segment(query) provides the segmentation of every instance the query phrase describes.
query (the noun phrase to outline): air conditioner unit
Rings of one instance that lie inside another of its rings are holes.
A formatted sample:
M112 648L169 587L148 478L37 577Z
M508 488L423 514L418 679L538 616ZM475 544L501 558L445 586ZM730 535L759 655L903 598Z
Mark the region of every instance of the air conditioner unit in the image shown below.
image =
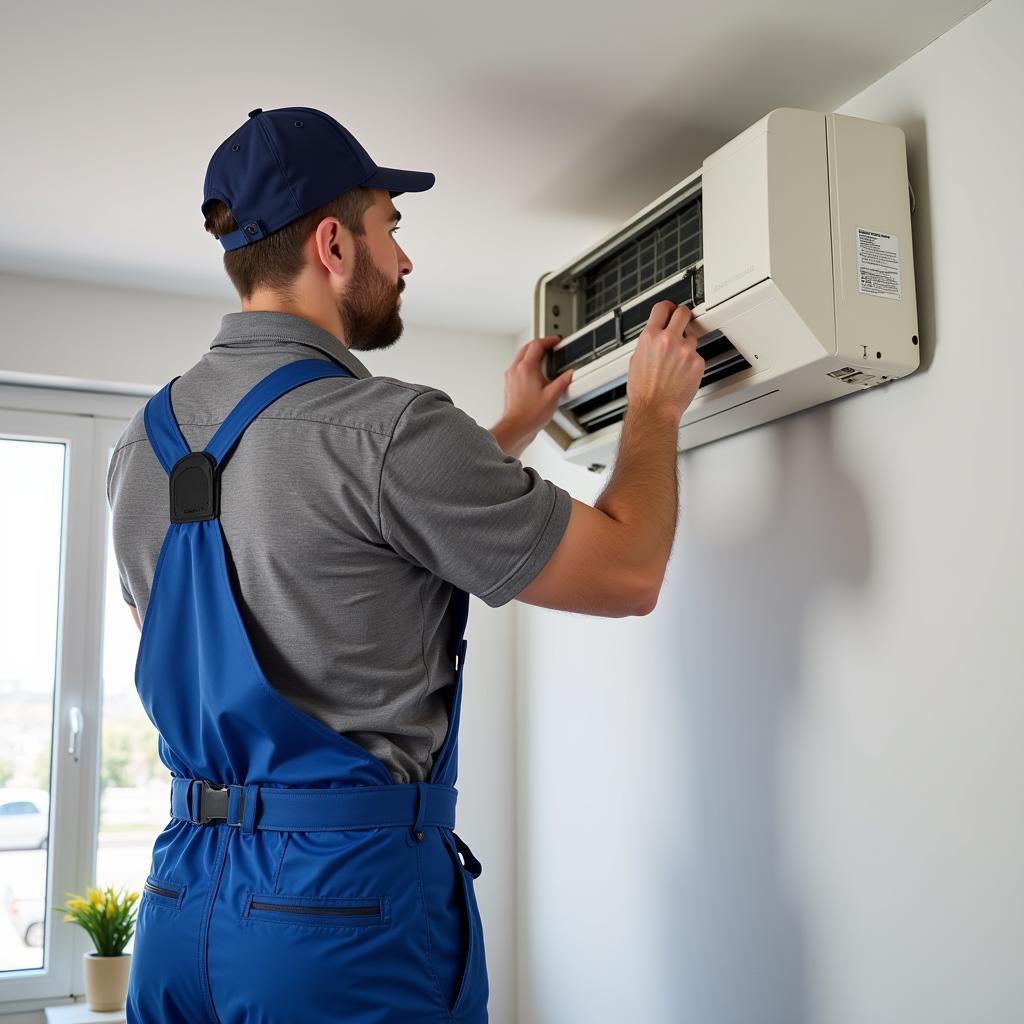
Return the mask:
M628 362L654 303L665 298L691 307L701 335L697 346L706 363L703 380L679 427L679 452L781 417L910 374L920 366L905 141L900 127L837 114L780 107L705 159L702 167L560 269L542 276L535 289L535 335L562 334L562 339L544 358L548 379L573 366L574 377L546 431L572 462L600 471L615 458L627 401Z

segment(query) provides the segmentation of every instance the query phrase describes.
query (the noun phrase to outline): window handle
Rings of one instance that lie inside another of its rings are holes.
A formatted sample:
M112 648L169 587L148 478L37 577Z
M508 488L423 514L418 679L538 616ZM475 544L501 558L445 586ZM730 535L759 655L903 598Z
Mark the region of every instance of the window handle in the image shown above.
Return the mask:
M68 749L68 753L72 755L77 762L78 759L78 749L79 739L83 730L83 717L81 708L78 706L72 706L69 710L69 722L70 736Z

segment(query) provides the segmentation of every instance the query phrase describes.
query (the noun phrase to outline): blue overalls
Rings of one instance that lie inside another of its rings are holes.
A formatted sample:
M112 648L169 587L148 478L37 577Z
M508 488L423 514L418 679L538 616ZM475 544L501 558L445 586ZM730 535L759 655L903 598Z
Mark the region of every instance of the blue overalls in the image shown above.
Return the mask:
M159 756L171 773L171 819L154 843L151 869L140 898L127 1004L128 1024L442 1024L486 1024L488 987L482 928L473 883L482 866L455 832L457 746L469 594L455 589L454 681L448 731L426 783L396 784L382 761L283 698L262 674L233 594L220 520L220 471L250 421L281 395L310 380L354 375L338 364L311 357L281 366L245 393L202 452L190 452L170 406L171 381L148 401L143 414L149 442L170 480L170 523L157 561L136 664L136 688L159 734Z

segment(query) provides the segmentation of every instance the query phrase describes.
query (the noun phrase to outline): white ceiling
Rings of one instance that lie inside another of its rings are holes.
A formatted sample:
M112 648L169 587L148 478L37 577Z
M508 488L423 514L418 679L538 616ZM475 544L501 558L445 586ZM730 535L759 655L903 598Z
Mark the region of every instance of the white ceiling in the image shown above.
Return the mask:
M209 156L255 107L311 106L326 110L352 131L378 164L434 171L438 180L431 191L397 197L403 218L400 240L415 265L402 300L408 322L514 333L529 327L534 283L698 167L705 155L776 106L832 110L984 4L981 0L771 0L626 0L622 2L396 2L372 5L320 0L145 3L141 0L44 3L5 3L0 11L0 153L0 270L216 297L238 304L221 264L222 248L202 227L202 188Z

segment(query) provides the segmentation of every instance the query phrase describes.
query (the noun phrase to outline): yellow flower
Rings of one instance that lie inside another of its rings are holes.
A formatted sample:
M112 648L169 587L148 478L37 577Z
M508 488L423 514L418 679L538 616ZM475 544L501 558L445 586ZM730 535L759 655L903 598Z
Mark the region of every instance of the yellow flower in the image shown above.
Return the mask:
M106 909L106 916L109 920L114 916L115 910L115 906L113 902L107 902Z
M128 904L134 903L136 901L141 897L138 891L132 891L129 895L127 899Z
M96 888L90 887L87 891L92 906L99 907L102 903L102 897L100 893Z
M71 922L76 921L76 915L72 914L66 914L63 919L66 922Z
M77 897L67 902L69 907L75 910L84 910L90 906L85 900L80 897Z

